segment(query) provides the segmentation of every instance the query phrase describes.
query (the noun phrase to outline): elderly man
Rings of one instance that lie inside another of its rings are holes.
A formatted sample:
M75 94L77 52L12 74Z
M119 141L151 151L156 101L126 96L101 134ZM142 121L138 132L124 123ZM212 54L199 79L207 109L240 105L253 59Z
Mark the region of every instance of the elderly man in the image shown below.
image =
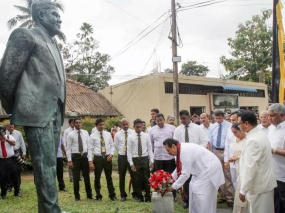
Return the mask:
M240 157L240 181L241 183L239 195L240 200L244 202L246 198L249 203L249 209L250 213L272 213L274 210L273 194L273 190L276 186L276 181L273 168L272 161L270 144L267 138L261 132L257 127L257 119L255 114L251 111L242 111L238 116L238 122L240 130L247 133L246 140L242 153Z
M35 182L37 190L38 204L38 211L41 213L59 213L61 211L58 205L58 200L55 177L56 175L56 149L57 151L60 135L60 130L63 120L66 91L66 82L62 58L54 37L62 32L60 31L61 19L56 5L49 0L35 0L31 8L32 17L34 22L34 27L30 29L22 28L18 28L12 32L8 42L6 48L0 67L0 89L2 105L7 114L12 114L11 119L12 124L24 126L25 133L31 154L35 176Z
M271 124L269 117L269 112L267 111L262 111L260 114L260 119L261 123L257 126L265 135L268 135L269 128Z
M269 107L269 117L272 125L269 129L268 137L271 144L272 155L275 174L277 181L277 188L274 189L274 197L275 213L284 213L285 211L285 154L285 106L281 104L274 104Z
M221 162L220 164L219 160L213 153L198 145L193 143L180 143L173 139L166 139L163 143L167 152L171 155L176 156L176 170L172 174L173 178L176 179L172 186L173 189L179 189L189 178L192 174L192 179L190 183L189 198L189 213L193 212L206 213L215 213L217 204L217 192L220 186L225 182L223 176Z

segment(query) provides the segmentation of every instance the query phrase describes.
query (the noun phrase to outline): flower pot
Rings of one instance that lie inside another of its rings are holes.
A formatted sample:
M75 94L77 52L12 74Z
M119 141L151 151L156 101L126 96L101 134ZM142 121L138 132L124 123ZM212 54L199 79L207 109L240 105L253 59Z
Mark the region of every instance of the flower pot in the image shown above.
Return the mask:
M174 205L173 196L172 192L167 192L162 198L161 194L157 193L158 192L153 192L152 195L152 213L173 213L174 211Z

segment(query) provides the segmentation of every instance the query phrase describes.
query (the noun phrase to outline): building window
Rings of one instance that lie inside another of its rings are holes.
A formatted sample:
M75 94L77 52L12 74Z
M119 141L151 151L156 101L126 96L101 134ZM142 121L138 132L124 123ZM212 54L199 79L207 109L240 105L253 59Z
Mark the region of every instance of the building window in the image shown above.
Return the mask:
M208 86L204 85L192 84L179 83L179 94L191 94L202 95L206 95L209 93L224 93L237 94L241 97L265 97L265 91L263 90L257 90L257 92L253 92L235 91L225 90L220 86ZM165 82L165 93L173 93L173 83L171 82Z

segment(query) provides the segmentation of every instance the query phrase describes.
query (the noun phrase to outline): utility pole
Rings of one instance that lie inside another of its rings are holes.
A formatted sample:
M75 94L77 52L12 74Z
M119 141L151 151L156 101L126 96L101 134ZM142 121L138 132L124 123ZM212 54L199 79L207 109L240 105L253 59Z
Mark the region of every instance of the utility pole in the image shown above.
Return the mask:
M176 21L176 17L175 0L171 0L172 21L172 49L173 73L173 100L174 100L173 104L174 114L176 121L177 124L179 124L179 93L178 74L178 61L180 60L177 60L177 34L176 30L177 28Z

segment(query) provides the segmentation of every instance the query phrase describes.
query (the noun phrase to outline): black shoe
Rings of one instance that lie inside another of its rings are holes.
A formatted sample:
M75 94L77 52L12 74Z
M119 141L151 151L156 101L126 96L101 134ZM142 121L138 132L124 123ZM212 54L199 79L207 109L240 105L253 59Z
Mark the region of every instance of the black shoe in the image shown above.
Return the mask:
M96 197L95 200L100 201L102 201L102 197Z
M21 197L21 194L19 192L18 194L14 194L15 197Z
M220 199L216 202L219 204L227 202L225 199Z
M75 202L80 202L80 199L75 199Z
M65 188L61 189L58 190L62 191L67 192L67 189Z
M144 202L144 198L137 198L136 200L139 202Z
M233 208L233 202L227 202L229 208Z
M183 203L183 208L186 209L190 208L189 207L189 204L186 202Z
M1 196L1 199L4 200L6 199L6 196Z
M124 201L122 202L126 201L126 197L121 197L121 201Z
M87 199L94 200L96 200L96 198L92 196L91 197L87 197Z
M112 201L116 201L117 200L116 196L112 196L114 197L110 197L110 198Z
M145 199L145 202L151 202L151 199L147 198L149 199Z

